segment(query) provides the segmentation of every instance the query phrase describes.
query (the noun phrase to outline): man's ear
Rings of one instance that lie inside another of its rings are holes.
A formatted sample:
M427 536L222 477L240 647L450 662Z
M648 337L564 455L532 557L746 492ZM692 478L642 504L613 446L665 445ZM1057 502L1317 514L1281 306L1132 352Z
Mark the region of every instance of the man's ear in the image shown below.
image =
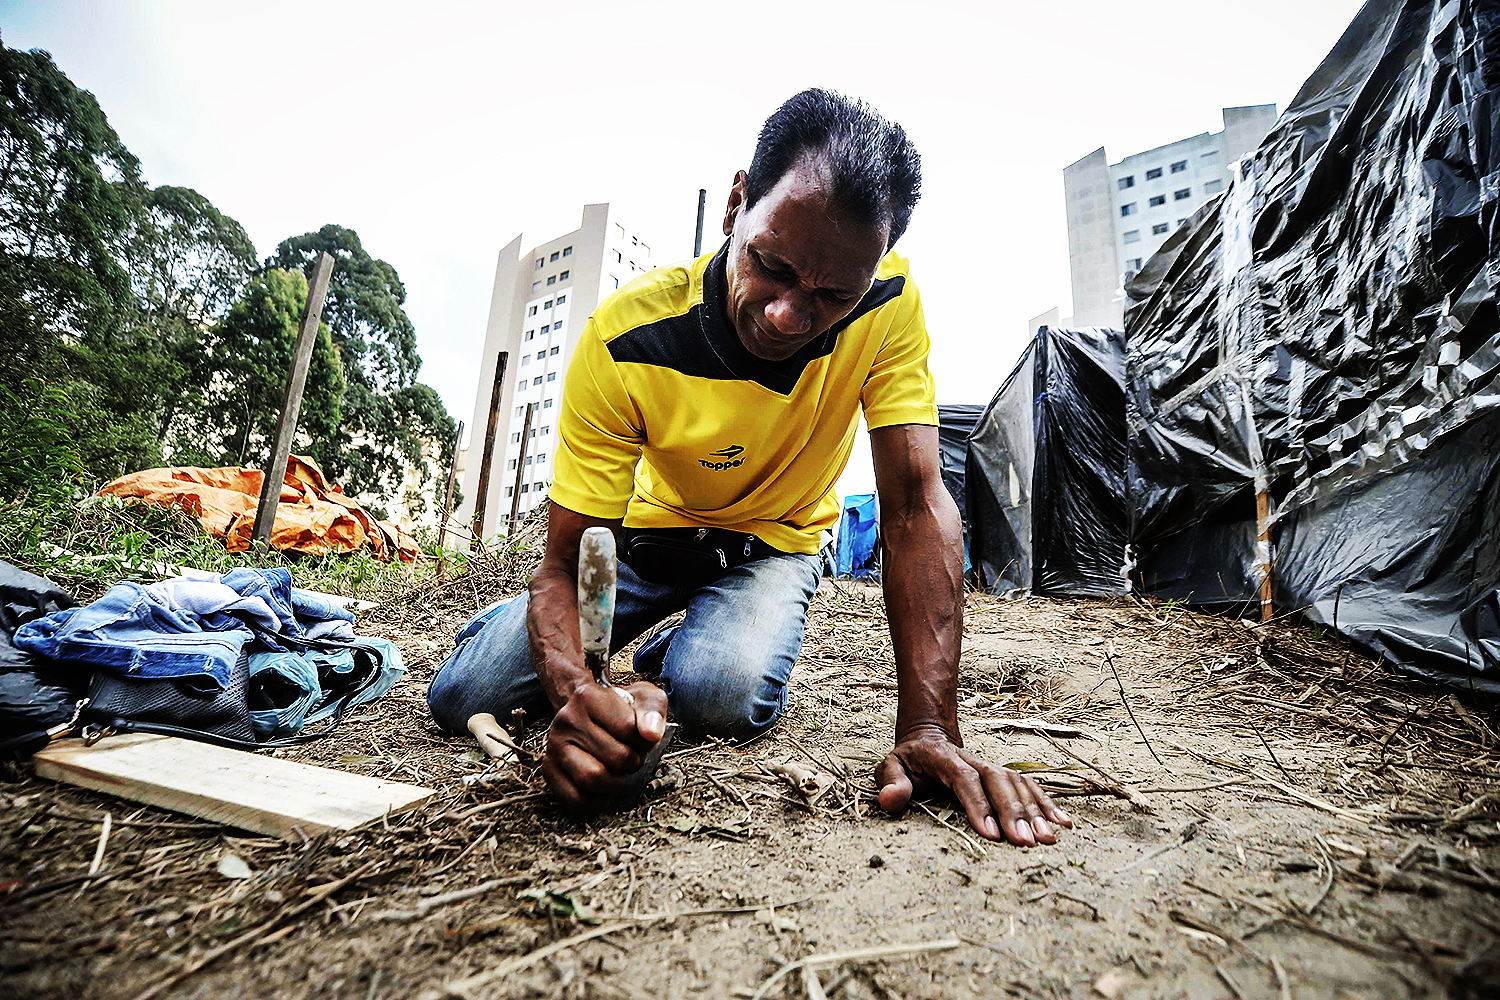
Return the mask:
M723 222L723 233L726 237L732 235L734 223L745 204L747 175L746 171L741 170L736 172L729 194L726 210Z

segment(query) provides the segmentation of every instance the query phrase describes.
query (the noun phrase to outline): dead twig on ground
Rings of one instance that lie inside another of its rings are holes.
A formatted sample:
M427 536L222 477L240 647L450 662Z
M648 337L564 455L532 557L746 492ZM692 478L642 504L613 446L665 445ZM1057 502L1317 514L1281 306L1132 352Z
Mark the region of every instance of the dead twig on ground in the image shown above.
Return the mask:
M1119 673L1114 662L1113 653L1113 641L1111 640L1105 651L1106 660L1115 678L1122 702L1129 716L1154 760L1162 767L1167 767L1157 754L1136 718L1130 705Z
M1154 806L1136 790L1111 774L1063 746L1044 732L1037 733L1055 748L1097 773L1106 780L1106 786L1116 797L1127 800L1139 811L1147 813L1155 813Z
M963 942L955 938L949 938L936 941L910 944L881 946L840 952L832 952L812 955L786 964L760 985L749 1000L763 1000L774 985L787 975L803 968L824 965L836 965L841 963L933 951L950 950L961 946Z

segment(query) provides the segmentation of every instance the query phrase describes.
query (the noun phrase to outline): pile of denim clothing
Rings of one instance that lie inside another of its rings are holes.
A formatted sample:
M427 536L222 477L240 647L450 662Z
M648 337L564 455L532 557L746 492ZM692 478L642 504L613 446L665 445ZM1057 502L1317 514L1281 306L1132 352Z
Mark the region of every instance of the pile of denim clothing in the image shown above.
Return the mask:
M400 651L390 641L354 635L352 614L326 596L293 588L291 574L285 569L238 568L222 575L188 569L180 576L153 584L119 583L88 606L56 610L18 626L12 639L14 646L54 666L75 670L84 679L96 668L143 680L170 679L204 693L222 690L243 658L248 667L247 699L256 740L268 741L298 734L305 725L384 695L406 671Z

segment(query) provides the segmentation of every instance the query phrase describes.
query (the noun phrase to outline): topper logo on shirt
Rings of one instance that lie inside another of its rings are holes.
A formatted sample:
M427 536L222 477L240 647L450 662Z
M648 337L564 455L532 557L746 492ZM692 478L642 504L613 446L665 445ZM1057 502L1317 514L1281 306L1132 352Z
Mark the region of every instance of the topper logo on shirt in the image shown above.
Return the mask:
M744 459L739 457L745 450L742 446L736 444L711 453L711 458L721 458L723 461L699 460L701 466L707 469L718 471L724 470L742 465Z

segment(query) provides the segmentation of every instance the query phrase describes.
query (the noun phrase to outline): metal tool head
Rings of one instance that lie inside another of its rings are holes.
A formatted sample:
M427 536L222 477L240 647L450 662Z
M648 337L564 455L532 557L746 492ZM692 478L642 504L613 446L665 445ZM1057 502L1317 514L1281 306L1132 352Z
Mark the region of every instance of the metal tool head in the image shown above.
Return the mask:
M663 755L672 745L679 728L677 723L667 722L662 737L648 753L639 769L623 781L620 789L609 806L609 811L617 812L631 808L639 802L646 785L654 776L660 764Z

